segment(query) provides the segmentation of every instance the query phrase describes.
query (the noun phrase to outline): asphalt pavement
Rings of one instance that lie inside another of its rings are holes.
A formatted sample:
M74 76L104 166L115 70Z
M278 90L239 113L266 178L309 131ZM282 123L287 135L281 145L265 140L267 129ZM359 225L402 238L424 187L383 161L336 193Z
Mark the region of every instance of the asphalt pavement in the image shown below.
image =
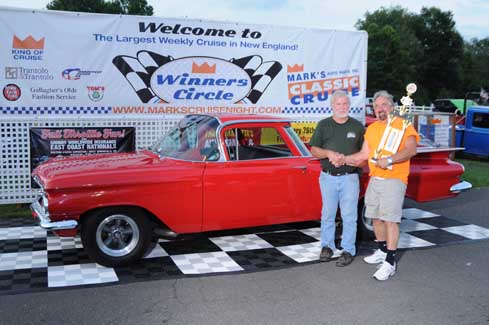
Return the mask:
M251 273L191 277L87 288L79 288L0 296L0 324L281 324L489 324L489 240L483 240L432 248L403 251L398 262L398 273L388 281L380 282L371 278L376 266L367 265L358 257L349 267L339 268L333 263L318 263ZM407 200L405 207L414 207L480 226L489 227L489 210L486 205L489 198L489 188L469 190L455 198L420 204Z

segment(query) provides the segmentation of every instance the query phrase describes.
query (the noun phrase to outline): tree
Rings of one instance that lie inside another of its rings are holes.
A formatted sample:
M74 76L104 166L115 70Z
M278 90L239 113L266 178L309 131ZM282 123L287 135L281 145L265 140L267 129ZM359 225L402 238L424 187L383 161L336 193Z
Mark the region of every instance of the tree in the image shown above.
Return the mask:
M389 8L381 8L372 13L366 12L364 20L360 20L356 23L356 27L367 31L369 35L368 64L368 85L369 93L379 89L387 89L397 97L405 94L405 83L414 82L418 85L418 91L415 96L416 102L420 104L428 104L439 96L456 97L463 97L464 89L462 83L464 71L464 61L467 65L474 64L463 59L463 40L460 34L456 31L451 11L444 12L437 8L422 8L420 15L408 13L405 9L398 6Z
M369 36L367 78L368 86L368 94L372 95L374 91L382 89L388 89L397 99L405 95L405 86L410 82L415 81L415 65L416 53L418 46L418 42L410 27L413 16L404 9L398 6L396 7L386 8L382 7L373 13L366 12L364 20L359 20L356 24L357 28L367 31Z
M153 16L153 7L147 4L147 0L114 0L110 1L100 0L52 0L47 6L48 10L76 11L81 12L103 13L118 14L138 15Z
M464 49L463 72L464 70L462 85L464 92L474 91L478 91L482 88L489 92L489 38L485 38L480 40L476 39L471 40L465 44Z
M453 14L449 11L444 12L439 9L434 7L428 8L423 7L420 14L414 19L413 29L416 36L420 43L422 50L419 57L416 72L420 79L420 84L428 93L432 100L443 94L443 97L463 97L463 91L460 87L462 79L463 53L463 39L460 34L456 31L453 19Z

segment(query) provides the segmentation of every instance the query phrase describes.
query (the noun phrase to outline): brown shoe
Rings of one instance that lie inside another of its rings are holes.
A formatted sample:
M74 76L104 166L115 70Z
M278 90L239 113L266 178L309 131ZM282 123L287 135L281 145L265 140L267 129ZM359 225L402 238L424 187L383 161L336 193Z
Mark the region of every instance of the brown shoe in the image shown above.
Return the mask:
M343 252L342 254L336 263L336 266L341 267L347 266L348 265L352 263L354 259L354 256L347 252Z
M331 248L327 247L323 247L320 254L319 259L320 261L324 262L328 262L332 260L333 258L333 252Z

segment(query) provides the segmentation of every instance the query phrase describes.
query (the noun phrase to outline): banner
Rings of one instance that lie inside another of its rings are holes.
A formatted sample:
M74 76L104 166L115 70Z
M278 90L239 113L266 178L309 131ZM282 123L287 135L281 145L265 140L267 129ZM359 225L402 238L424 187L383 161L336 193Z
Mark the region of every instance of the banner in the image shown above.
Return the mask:
M120 152L131 152L135 150L135 127L92 127L90 128L29 128L30 140L30 160L31 172L41 163L53 157L64 156L75 156L93 154L111 153Z
M0 114L138 114L241 113L280 115L308 115L320 118L331 115L330 96L333 91L340 89L347 91L351 99L351 115L363 121L366 85L367 35L364 31L344 31L183 19L46 11L0 8L0 44L0 69L5 78L0 86L3 91L0 101Z

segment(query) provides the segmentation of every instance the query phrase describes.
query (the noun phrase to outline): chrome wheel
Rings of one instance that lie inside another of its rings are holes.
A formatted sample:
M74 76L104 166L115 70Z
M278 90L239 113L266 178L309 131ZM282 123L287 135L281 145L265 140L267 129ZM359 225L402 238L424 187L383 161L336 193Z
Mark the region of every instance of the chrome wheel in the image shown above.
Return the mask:
M357 230L358 238L361 240L370 240L374 239L374 232L373 221L371 218L367 218L365 215L366 209L363 198L359 201L358 210L358 215Z
M107 217L101 221L96 230L96 243L100 250L105 254L112 257L121 257L130 254L136 247L140 239L140 233L139 228L135 221L129 216L122 214L115 214Z

